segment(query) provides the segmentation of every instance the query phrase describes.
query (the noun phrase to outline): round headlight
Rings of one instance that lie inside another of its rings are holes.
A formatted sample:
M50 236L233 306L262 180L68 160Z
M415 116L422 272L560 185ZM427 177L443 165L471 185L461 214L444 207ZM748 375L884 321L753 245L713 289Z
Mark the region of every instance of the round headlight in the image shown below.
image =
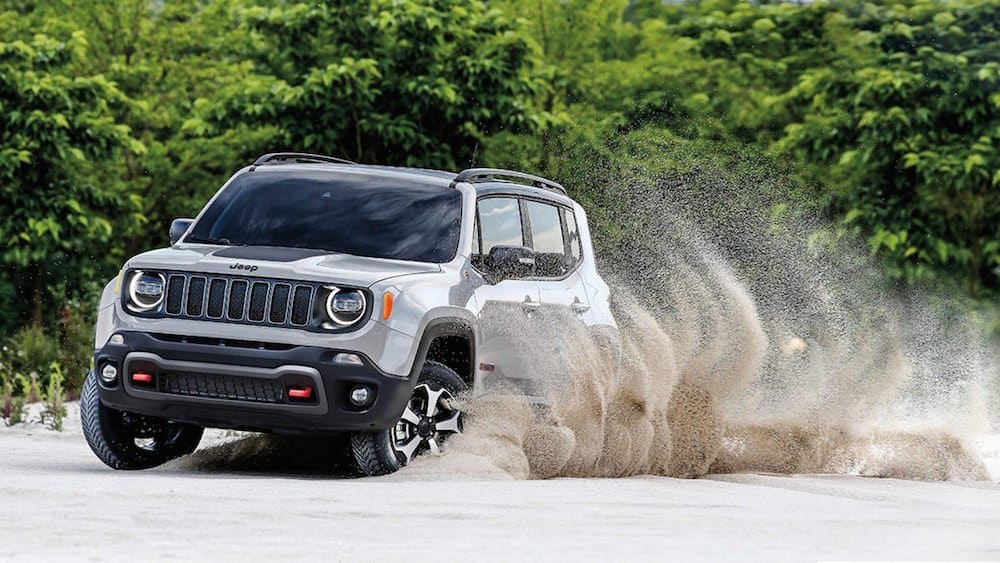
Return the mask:
M331 320L338 325L343 326L349 326L359 321L364 314L366 307L366 299L364 293L358 290L350 289L343 289L333 288L326 300L326 313Z
M162 274L137 271L134 274L129 285L129 298L130 304L136 311L148 311L157 307L163 301L165 284L165 279Z

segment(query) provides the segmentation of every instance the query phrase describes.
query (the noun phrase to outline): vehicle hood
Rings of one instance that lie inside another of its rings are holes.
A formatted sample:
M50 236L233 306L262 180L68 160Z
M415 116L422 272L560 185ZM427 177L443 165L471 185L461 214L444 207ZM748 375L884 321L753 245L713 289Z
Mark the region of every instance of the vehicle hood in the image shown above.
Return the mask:
M440 266L436 264L363 257L304 249L267 247L221 247L212 245L182 244L174 247L150 251L136 256L127 262L126 268L179 271L251 277L275 278L366 287L385 279L404 275L442 271Z

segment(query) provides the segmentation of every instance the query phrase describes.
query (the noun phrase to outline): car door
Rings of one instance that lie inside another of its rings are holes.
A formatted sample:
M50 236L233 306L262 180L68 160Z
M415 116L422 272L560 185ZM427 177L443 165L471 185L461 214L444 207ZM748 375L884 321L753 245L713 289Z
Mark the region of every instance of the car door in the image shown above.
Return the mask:
M502 390L514 390L530 395L537 393L532 384L538 349L533 344L535 328L535 316L540 305L540 295L537 283L529 279L492 279L484 262L494 246L526 246L525 235L520 201L516 196L484 196L477 202L477 215L472 262L485 280L474 292L474 301L477 308L478 326L476 343L478 364L477 393Z
M571 217L572 211L560 205L548 202L526 199L523 203L527 225L528 241L535 254L535 274L533 278L539 290L541 304L536 321L539 331L545 333L544 372L549 374L550 384L546 387L551 391L555 391L561 383L569 379L568 370L573 369L580 348L588 346L587 324L591 309L587 289L578 271L579 257L579 237L576 233L576 222L567 220L567 212Z

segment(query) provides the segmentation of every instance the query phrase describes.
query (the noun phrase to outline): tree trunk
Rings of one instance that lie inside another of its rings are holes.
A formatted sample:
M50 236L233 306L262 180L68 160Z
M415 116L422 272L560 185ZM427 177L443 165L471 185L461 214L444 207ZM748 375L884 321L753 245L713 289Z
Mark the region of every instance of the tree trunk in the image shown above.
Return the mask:
M43 288L41 268L37 264L30 267L32 310L32 324L36 327L41 327L43 320L43 306L42 302Z

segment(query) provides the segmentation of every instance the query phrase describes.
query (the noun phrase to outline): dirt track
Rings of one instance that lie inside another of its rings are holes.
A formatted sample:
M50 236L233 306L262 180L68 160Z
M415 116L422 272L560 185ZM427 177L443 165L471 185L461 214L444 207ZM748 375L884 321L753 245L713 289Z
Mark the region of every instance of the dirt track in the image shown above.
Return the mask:
M35 427L0 428L0 560L100 559L259 560L293 556L334 560L511 559L534 558L565 560L601 558L659 560L664 558L774 560L885 559L1000 559L1000 483L928 483L840 476L791 476L735 475L688 480L653 477L622 479L564 479L545 481L492 481L417 472L388 479L336 479L317 473L240 472L226 465L194 471L181 463L142 473L113 472L99 463L72 424L62 434Z

